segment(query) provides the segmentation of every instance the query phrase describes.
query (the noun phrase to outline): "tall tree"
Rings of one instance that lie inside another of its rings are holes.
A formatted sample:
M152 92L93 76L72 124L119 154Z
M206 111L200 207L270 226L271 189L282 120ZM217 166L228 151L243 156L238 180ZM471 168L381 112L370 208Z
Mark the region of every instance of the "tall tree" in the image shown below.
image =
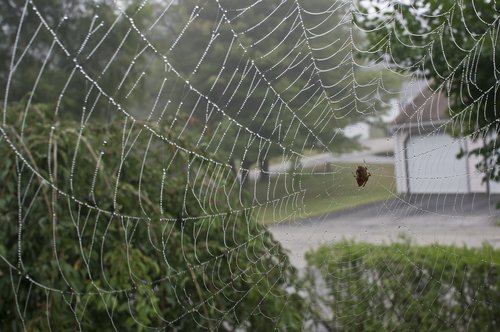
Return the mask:
M92 109L99 119L105 118L109 120L115 117L116 113L108 97L129 108L135 109L146 100L151 99L140 79L153 52L141 52L145 46L144 40L131 29L130 23L123 14L118 11L111 1L103 0L97 2L85 0L55 2L42 0L26 4L14 1L5 1L0 4L0 27L5 36L0 42L0 78L4 93L3 100L9 103L25 99L30 103L46 103L60 108L62 112L77 114L85 107ZM124 12L129 16L134 16L138 25L152 21L153 6L142 6L140 13L136 15L141 1L130 1Z
M354 143L346 138L340 130L348 124L376 114L373 99L376 88L360 88L354 81L359 78L365 84L373 78L354 64L350 12L351 8L342 4L333 6L330 1L319 1L312 6L304 1L273 1L259 2L226 0L203 2L185 0L172 7L170 21L177 32L169 43L168 56L190 84L219 107L205 104L204 100L188 91L181 95L184 109L207 124L215 135L220 135L221 144L215 146L224 149L231 157L238 151L244 170L252 163L258 161L261 168L266 168L270 157L278 155L296 156L305 149L318 148L327 151L340 151L355 147Z

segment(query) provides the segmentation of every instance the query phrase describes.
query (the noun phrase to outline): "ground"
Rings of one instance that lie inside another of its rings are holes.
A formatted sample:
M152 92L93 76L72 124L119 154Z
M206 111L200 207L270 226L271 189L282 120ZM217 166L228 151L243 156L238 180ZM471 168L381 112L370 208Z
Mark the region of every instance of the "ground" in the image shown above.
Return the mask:
M435 243L474 246L481 246L484 241L488 242L495 247L500 248L500 227L498 223L500 216L500 210L496 210L496 205L500 200L500 195L474 194L465 194L431 195L427 194L402 197L395 197L384 202L367 205L340 212L289 223L281 223L270 226L271 233L290 251L291 262L300 269L305 266L304 253L311 249L317 248L320 244L344 239L351 239L377 244L410 239L414 244L423 245Z
M384 138L361 141L361 143L366 149L347 154L337 155L326 153L313 155L303 158L301 162L303 168L299 169L300 174L286 175L289 165L285 163L276 163L271 165L270 170L272 175L269 181L252 182L252 193L256 204L271 203L259 210L256 216L259 222L266 224L288 220L298 220L317 215L339 211L365 204L384 201L392 196L395 191L394 161L391 155L393 148L392 140ZM359 165L367 165L371 176L365 188L359 188L353 174ZM257 170L251 173L252 180L256 178Z

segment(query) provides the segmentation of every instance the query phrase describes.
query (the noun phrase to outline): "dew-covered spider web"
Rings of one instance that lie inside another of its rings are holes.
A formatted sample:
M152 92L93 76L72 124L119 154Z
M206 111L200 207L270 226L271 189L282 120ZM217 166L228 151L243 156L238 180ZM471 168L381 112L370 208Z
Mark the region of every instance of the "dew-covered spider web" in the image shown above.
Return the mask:
M81 0L75 1L7 0L0 3L0 74L2 85L0 124L0 329L8 331L108 331L163 330L167 331L372 330L498 330L500 295L499 213L495 207L500 200L498 138L500 8L495 1L259 0ZM363 180L355 170L366 166Z

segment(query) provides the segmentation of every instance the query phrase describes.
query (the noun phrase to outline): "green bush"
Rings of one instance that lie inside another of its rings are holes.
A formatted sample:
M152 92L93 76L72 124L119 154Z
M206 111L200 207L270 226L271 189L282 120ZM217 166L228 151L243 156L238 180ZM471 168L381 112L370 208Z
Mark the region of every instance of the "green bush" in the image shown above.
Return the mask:
M149 329L188 330L244 327L251 330L267 330L271 328L294 330L301 328L304 312L303 298L288 290L296 283L296 274L283 250L264 227L258 225L239 200L238 183L232 170L217 163L217 156L207 156L202 147L175 139L176 135L166 126L123 119L110 124L79 122L57 118L47 105L34 105L25 112L25 105L9 105L7 120L0 133L0 286L0 329L12 331L116 330L123 331Z
M313 266L318 268L328 287L328 296L324 297L333 314L333 319L325 323L333 330L351 331L498 331L500 326L500 252L486 245L479 249L463 248L432 245L424 247L413 246L408 243L379 246L361 243L339 242L308 253L307 260Z

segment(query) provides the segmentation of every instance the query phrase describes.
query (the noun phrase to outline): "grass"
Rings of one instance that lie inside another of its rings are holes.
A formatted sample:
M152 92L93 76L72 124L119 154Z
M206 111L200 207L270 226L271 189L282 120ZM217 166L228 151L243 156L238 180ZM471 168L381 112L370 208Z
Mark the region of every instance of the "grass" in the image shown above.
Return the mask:
M371 203L383 201L391 197L395 190L394 165L368 165L371 176L365 187L358 187L352 173L357 168L358 164L337 164L333 165L324 165L310 169L303 169L299 175L291 173L274 176L268 181L252 183L252 187L255 203L262 206L257 215L259 223L269 224L289 220L295 220L339 211Z

